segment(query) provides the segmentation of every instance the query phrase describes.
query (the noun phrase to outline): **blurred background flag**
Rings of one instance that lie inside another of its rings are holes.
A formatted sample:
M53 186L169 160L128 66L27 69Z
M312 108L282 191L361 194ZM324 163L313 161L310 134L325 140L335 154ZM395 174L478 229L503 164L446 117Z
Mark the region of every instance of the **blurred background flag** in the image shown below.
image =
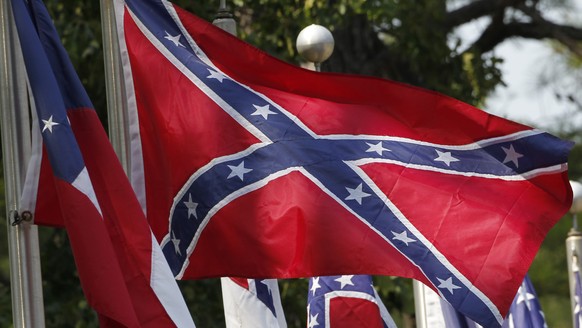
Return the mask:
M507 328L547 328L543 312L540 305L538 298L532 283L528 275L526 275L510 307L510 311L505 320L502 327Z
M276 279L255 279L233 278L221 278L222 291L224 307L225 319L227 328L286 328L287 326L281 303L278 284Z
M513 301L502 327L507 328L547 328L545 318L532 283L527 274ZM423 298L426 308L426 326L432 328L480 328L481 326L457 311L453 307L430 288L424 286L423 291Z
M339 276L323 276L310 278L308 295L307 328L320 327L346 328L355 327L380 328L396 328L395 323L377 293L373 285L371 275L343 275Z
M454 309L447 301L442 298L434 291L428 287L422 284L417 287L419 290L415 292L415 303L421 302L420 307L417 303L417 322L420 322L419 327L438 328L481 328L481 326Z
M444 327L449 328L481 328L481 326L457 311L444 299L440 298L439 300L441 307L443 317L444 321Z

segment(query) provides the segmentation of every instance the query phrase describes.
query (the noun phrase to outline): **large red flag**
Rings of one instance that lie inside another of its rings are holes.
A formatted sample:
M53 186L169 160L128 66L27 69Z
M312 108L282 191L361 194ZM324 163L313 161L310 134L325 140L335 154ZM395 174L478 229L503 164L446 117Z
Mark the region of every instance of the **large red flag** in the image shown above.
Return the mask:
M347 274L381 274L417 278L435 289L457 309L487 327L499 325L546 233L570 206L571 192L567 178L567 156L571 145L548 134L492 115L440 94L384 80L307 71L279 61L163 0L129 0L118 3L118 23L130 102L132 169L132 181L155 233L177 278L236 276L254 278L279 278Z
M33 127L36 135L43 134L44 153L40 153L42 142L36 138L34 148L37 152L31 162L23 204L29 204L41 222L45 217L59 220L67 230L84 292L89 303L98 313L102 327L195 327L190 314L130 185L93 108L62 46L46 9L40 0L30 0L27 5L23 0L13 0L12 5L29 82L39 124ZM32 178L39 162L43 162L40 180Z

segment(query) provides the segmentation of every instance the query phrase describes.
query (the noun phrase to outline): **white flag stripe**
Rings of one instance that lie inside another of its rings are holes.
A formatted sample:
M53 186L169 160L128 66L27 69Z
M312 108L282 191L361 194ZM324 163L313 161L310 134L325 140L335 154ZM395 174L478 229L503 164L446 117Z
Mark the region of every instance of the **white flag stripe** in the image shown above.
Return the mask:
M286 328L287 326L281 304L278 285L276 279L266 279L262 281L258 280L248 279L249 283L249 289L244 288L229 278L221 278L222 291L226 324L226 328ZM262 301L257 297L257 282L263 284L267 284L270 291L276 315L274 315L270 308Z

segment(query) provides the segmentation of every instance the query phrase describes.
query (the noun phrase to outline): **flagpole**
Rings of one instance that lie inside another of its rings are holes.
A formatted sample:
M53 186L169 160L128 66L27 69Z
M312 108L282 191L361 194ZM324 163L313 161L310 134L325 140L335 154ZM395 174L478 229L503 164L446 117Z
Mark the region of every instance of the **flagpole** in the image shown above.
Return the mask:
M129 176L130 172L130 159L128 142L129 126L127 114L127 106L125 89L123 81L123 71L121 62L115 13L114 0L100 0L102 32L104 60L106 85L109 137L112 145L124 169Z
M571 310L573 323L573 327L575 327L575 322L574 309L576 305L575 298L575 279L573 273L573 267L576 266L580 267L580 263L574 263L574 261L579 262L579 257L582 252L582 233L578 230L577 214L582 212L582 184L576 181L570 181L573 192L573 202L569 212L572 214L572 227L568 234L566 241L567 262L568 268L569 286L570 290Z
M0 65L0 98L2 141L2 148L4 171L4 181L9 253L13 322L14 327L45 327L41 272L37 227L31 223L32 215L26 215L20 212L20 201L26 169L26 165L31 153L31 146L26 83L23 61L22 57L18 52L20 44L15 34L14 23L9 2L2 0L0 4L0 53L2 65Z
M425 295L424 288L428 288L418 281L413 280L413 287L415 306L416 328L427 328L427 319Z

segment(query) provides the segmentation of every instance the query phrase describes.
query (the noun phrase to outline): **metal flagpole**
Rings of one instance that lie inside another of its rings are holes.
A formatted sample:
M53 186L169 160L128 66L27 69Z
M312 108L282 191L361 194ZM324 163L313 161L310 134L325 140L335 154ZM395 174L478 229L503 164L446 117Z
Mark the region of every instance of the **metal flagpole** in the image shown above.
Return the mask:
M130 174L129 165L130 157L129 152L128 137L129 131L125 85L123 81L123 69L121 63L121 57L119 47L114 4L114 0L100 0L102 32L106 86L109 135L112 145L126 173Z
M19 213L20 199L28 161L31 153L31 146L27 92L23 59L19 52L20 44L17 37L9 1L4 0L0 2L0 58L2 63L0 67L0 99L3 161L4 168L5 198L7 214L11 288L13 323L14 327L45 327L42 288L42 282L37 227L30 222L32 216Z
M581 263L574 263L574 261L579 261L579 258L582 253L582 233L578 230L577 214L582 212L582 184L576 181L570 181L573 192L573 202L570 211L572 215L573 219L572 227L566 239L566 246L569 282L572 318L574 328L575 326L574 309L576 305L575 298L575 279L573 273L573 266L576 265L581 268Z
M427 322L428 318L427 313L425 295L425 290L426 286L425 286L417 280L413 280L413 286L415 306L416 328L428 328Z

